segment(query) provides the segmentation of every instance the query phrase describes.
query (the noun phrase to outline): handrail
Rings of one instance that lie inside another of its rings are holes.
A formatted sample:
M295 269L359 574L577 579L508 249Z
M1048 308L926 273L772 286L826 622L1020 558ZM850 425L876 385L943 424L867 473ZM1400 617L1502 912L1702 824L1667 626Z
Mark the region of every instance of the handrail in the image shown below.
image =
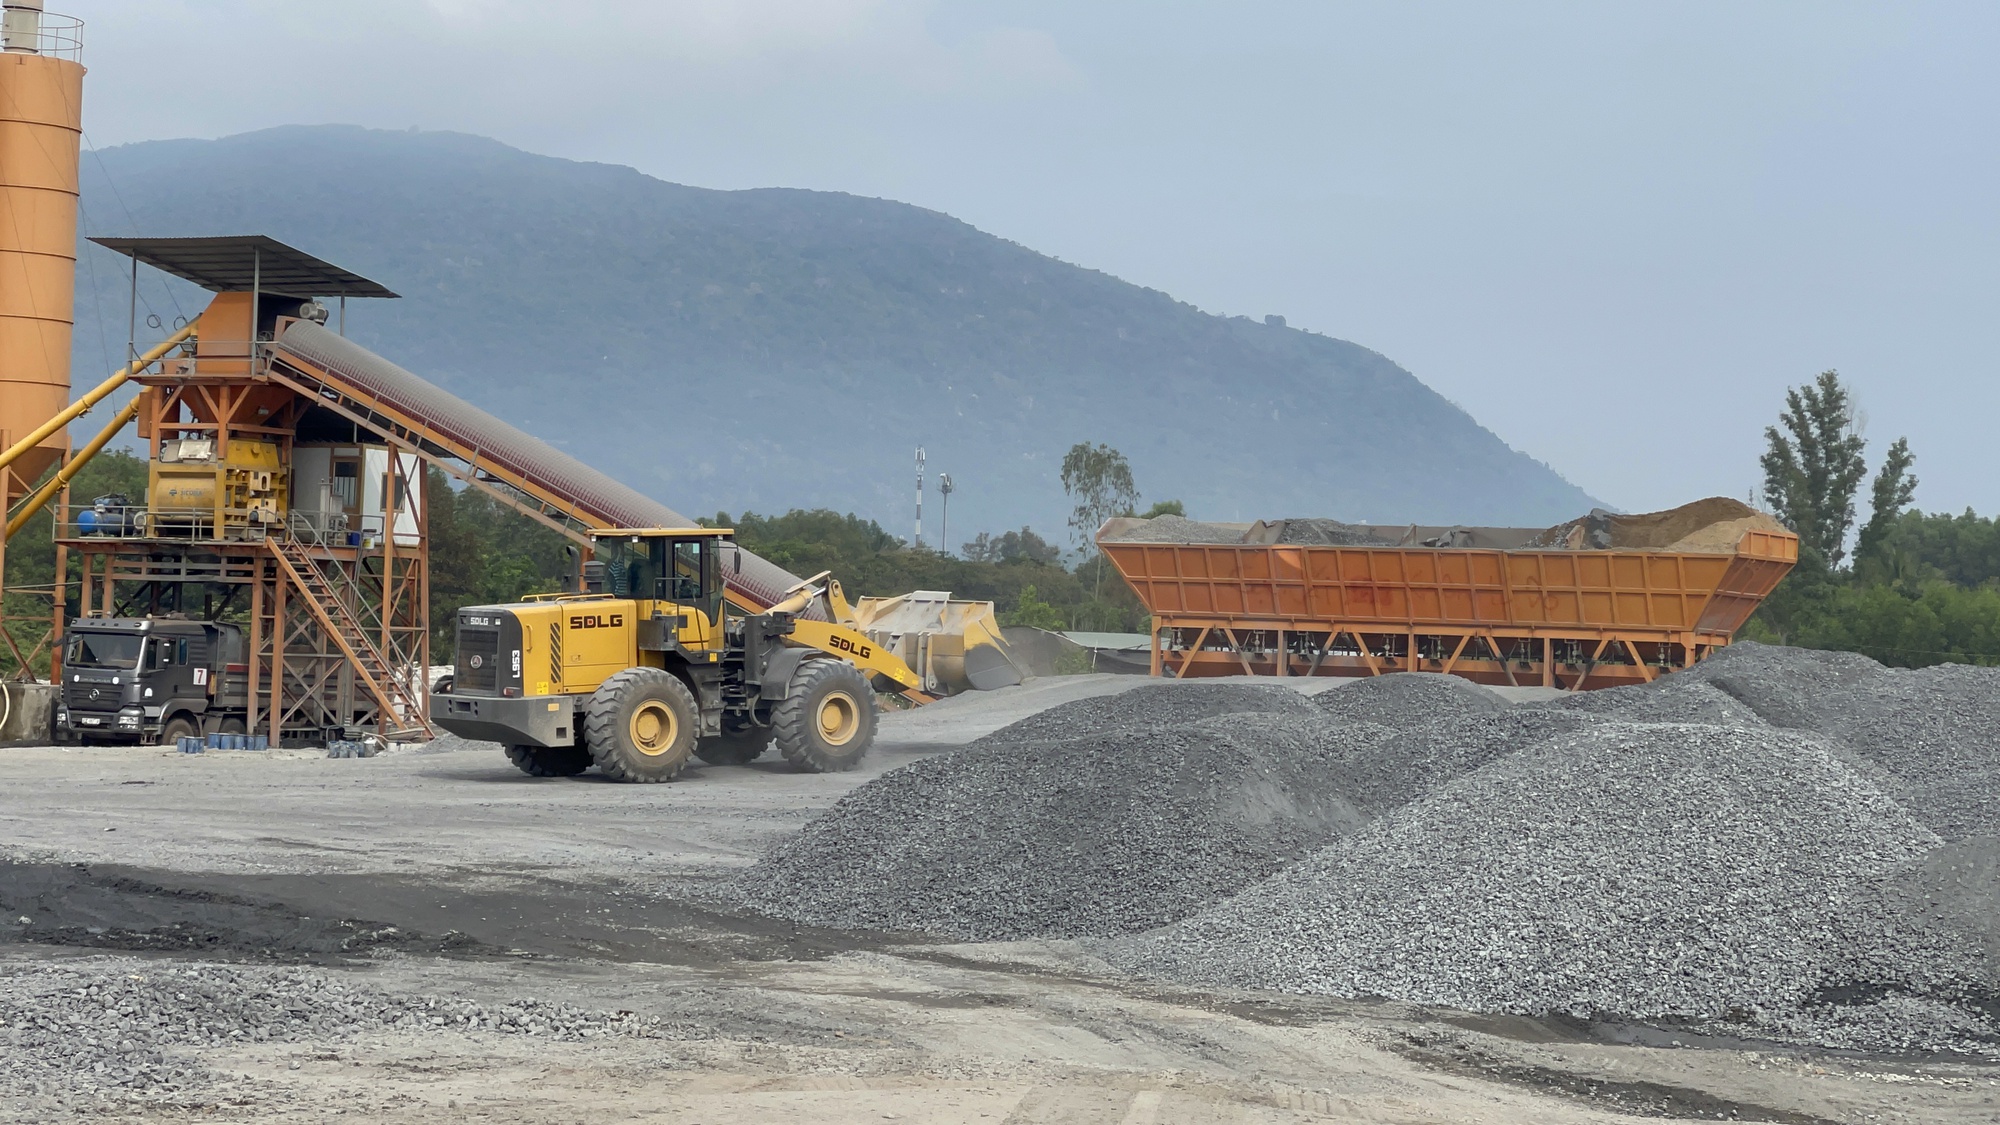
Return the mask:
M308 609L342 651L383 713L383 724L406 722L411 717L399 713L396 699L377 679L360 652L355 649L332 614L332 610L313 597L304 597ZM411 696L411 688L395 680L395 672L384 658L373 647L357 624L355 631L370 658L388 676L395 695ZM303 592L308 591L304 577L284 550L284 540L270 540L272 554L291 581ZM412 709L417 727L402 727L396 729L413 730L420 729L427 734L433 733L420 706ZM317 575L323 585L326 581L323 575ZM412 697L405 702L417 703Z
M112 437L138 414L141 401L136 398L114 416L112 420L90 443L73 455L63 468L23 503L17 513L8 520L4 532L4 540L11 540L33 516L42 510L56 494L64 488L81 468L103 449Z

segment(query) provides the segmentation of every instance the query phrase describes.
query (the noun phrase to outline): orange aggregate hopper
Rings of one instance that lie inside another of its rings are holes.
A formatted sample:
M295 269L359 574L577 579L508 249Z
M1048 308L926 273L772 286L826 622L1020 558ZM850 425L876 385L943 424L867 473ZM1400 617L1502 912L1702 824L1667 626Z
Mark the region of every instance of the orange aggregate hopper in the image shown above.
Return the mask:
M1184 520L1111 520L1099 531L1098 544L1154 617L1152 669L1155 675L1365 675L1422 670L1447 672L1491 684L1590 688L1649 681L1663 672L1690 665L1728 641L1797 561L1798 538L1775 521L1735 501L1712 499L1662 513L1626 517L1600 513L1551 529L1374 527L1294 520L1243 525L1201 524Z

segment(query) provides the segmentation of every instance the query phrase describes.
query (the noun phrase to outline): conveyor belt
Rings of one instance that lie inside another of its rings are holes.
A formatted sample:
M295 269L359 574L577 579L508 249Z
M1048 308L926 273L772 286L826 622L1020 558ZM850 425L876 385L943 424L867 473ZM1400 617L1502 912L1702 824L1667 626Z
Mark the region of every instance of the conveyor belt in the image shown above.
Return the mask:
M427 455L447 454L473 469L559 510L571 520L587 527L693 527L694 521L316 323L301 321L290 324L276 343L273 375L316 397L365 415L371 425L390 424L394 437L418 446ZM730 561L723 569L730 590L753 610L777 603L800 579L782 567L742 550L740 568Z

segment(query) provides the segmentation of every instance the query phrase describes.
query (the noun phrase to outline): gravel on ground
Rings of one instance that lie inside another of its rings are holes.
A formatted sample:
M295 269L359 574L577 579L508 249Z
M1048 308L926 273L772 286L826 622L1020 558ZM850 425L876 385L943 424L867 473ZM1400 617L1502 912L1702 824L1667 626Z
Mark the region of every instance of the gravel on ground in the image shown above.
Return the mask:
M1989 968L1978 950L1953 935L1925 930L1886 906L1876 887L1904 875L1940 845L1935 835L1812 736L1689 725L1602 723L1532 746L1467 775L1313 854L1299 865L1174 927L1105 944L1106 958L1135 972L1188 983L1350 996L1382 996L1475 1010L1686 1022L1744 1033L1886 1049L2000 1051Z

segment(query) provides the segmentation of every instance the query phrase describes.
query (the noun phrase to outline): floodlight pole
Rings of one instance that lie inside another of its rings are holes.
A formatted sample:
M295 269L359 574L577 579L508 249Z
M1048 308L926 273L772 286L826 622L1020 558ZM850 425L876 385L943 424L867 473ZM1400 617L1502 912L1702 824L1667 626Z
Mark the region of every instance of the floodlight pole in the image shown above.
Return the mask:
M954 490L954 485L949 473L940 473L938 480L938 487L941 495L940 540L940 552L949 555L948 516L949 497Z

